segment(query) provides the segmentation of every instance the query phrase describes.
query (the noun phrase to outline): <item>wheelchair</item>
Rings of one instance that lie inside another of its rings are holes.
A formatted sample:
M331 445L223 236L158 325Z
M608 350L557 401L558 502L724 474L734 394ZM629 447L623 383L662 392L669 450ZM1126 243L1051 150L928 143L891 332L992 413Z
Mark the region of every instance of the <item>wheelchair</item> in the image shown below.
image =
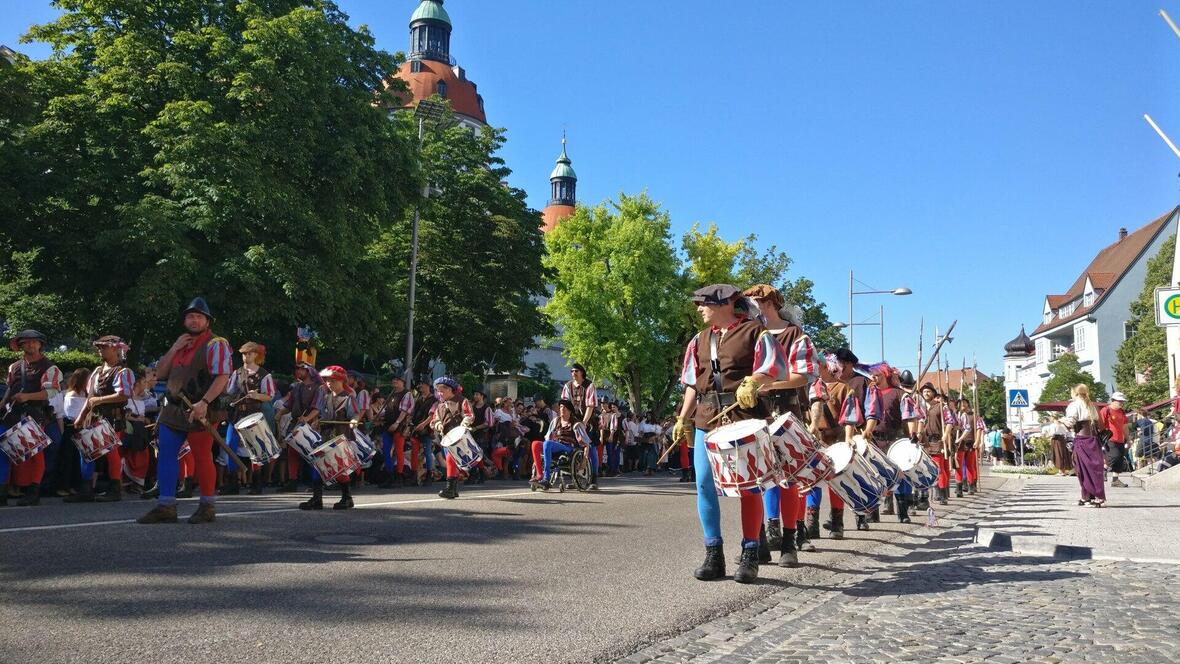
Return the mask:
M567 488L573 487L582 492L588 491L591 481L591 462L585 447L580 447L571 453L561 453L555 456L552 461L552 468L550 480L552 487L557 489L560 493L564 493ZM533 492L538 490L537 484L531 484L530 488Z

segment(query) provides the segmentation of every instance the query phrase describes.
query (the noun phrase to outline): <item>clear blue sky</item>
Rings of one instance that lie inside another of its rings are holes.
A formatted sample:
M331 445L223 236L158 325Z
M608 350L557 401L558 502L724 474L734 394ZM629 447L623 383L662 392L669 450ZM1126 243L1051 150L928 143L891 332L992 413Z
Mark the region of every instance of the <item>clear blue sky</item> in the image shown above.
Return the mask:
M1036 326L1045 293L1064 292L1097 250L1115 240L1118 228L1142 226L1178 203L1180 164L1141 118L1145 111L1180 141L1180 42L1156 13L1161 6L1180 19L1178 0L1095 2L980 2L826 3L584 0L447 0L453 23L452 51L481 89L491 123L509 129L505 158L535 207L543 208L562 130L567 129L583 204L645 189L669 209L678 235L696 222L716 222L730 239L752 232L793 256L792 274L810 277L835 321L847 319L848 270L875 288L911 287L912 297L857 297L856 319L864 320L886 305L886 353L898 366L914 364L919 318L925 316L927 331L959 319L951 362L978 352L981 369L999 372L1002 347L1025 324ZM405 50L414 0L338 0L355 24L367 24L387 51ZM47 2L8 2L0 19L0 42L12 46L28 24L54 15ZM877 327L858 328L855 348L864 360L880 354ZM36 58L48 53L41 44L18 47Z

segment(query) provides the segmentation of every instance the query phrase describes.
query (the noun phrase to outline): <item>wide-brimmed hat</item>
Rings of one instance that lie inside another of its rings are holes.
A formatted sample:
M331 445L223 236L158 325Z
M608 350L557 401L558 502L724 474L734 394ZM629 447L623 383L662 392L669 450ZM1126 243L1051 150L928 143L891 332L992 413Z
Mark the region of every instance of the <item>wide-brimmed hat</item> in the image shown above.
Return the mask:
M9 340L9 346L10 350L16 351L20 349L20 342L27 340L39 340L44 347L48 342L47 337L43 334L33 329L27 329L19 332Z
M559 407L565 405L571 412L571 413L575 411L575 407L572 401L568 399L560 399L557 404Z

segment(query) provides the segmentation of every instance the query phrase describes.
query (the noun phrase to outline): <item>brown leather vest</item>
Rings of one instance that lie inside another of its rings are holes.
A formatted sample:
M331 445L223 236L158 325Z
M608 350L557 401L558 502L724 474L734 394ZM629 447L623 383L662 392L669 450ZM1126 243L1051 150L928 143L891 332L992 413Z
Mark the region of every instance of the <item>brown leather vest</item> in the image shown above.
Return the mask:
M243 398L247 394L254 392L261 392L261 384L263 380L270 373L264 368L259 368L254 374L249 374L244 366L236 370L238 392L233 395L234 400L243 399L234 409L234 418L235 422L248 415L262 412L262 402L252 398Z
M7 388L13 393L34 393L42 391L42 382L46 373L53 366L49 358L43 355L40 360L27 364L23 358L10 367L10 378ZM38 422L43 428L48 425L52 412L48 400L25 401L20 404L9 402L11 408L2 422L8 427L17 424L24 415L28 415Z
M115 378L125 368L121 365L110 367L101 364L95 371L98 375L94 391L88 390L88 397L103 397L113 395L116 391L114 386ZM126 404L108 404L94 408L95 413L113 423L120 422L125 418Z
M211 335L204 346L196 349L188 366L173 365L170 369L166 385L167 401L161 410L159 422L177 431L197 431L204 430L204 426L198 422L190 422L187 415L188 411L179 397L182 393L194 404L202 399L212 384L214 379L207 365L207 346L217 340L216 336ZM214 399L214 403L209 404L206 419L212 425L224 418L224 412L218 411L220 399Z
M931 455L943 454L942 438L943 430L942 411L943 405L939 403L932 403L928 406L926 418L922 428L923 446L926 452Z
M720 421L709 424L718 411L717 404L708 396L719 392L729 395L735 393L742 380L753 373L756 343L764 328L757 321L746 319L722 335L711 330L704 330L698 334L696 353L697 378L695 386L697 394L697 405L695 417L696 428L708 431L721 425ZM755 418L766 418L767 411L761 402L751 409L736 408L728 417L733 421ZM712 361L712 340L716 341L719 372L715 381ZM720 390L716 389L719 382Z

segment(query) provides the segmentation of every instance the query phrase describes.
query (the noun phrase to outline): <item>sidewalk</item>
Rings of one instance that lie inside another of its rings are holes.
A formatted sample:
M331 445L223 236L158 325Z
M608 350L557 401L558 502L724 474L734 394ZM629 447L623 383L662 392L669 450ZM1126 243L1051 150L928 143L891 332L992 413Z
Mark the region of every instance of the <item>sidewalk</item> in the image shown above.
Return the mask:
M1035 556L1050 556L1055 558L1180 563L1180 490L1145 491L1141 488L1107 488L1107 502L1103 508L1077 506L1079 491L1076 477L1028 476L1020 479L1023 485L1020 491L1014 493L987 518L977 525L976 542L993 549Z

